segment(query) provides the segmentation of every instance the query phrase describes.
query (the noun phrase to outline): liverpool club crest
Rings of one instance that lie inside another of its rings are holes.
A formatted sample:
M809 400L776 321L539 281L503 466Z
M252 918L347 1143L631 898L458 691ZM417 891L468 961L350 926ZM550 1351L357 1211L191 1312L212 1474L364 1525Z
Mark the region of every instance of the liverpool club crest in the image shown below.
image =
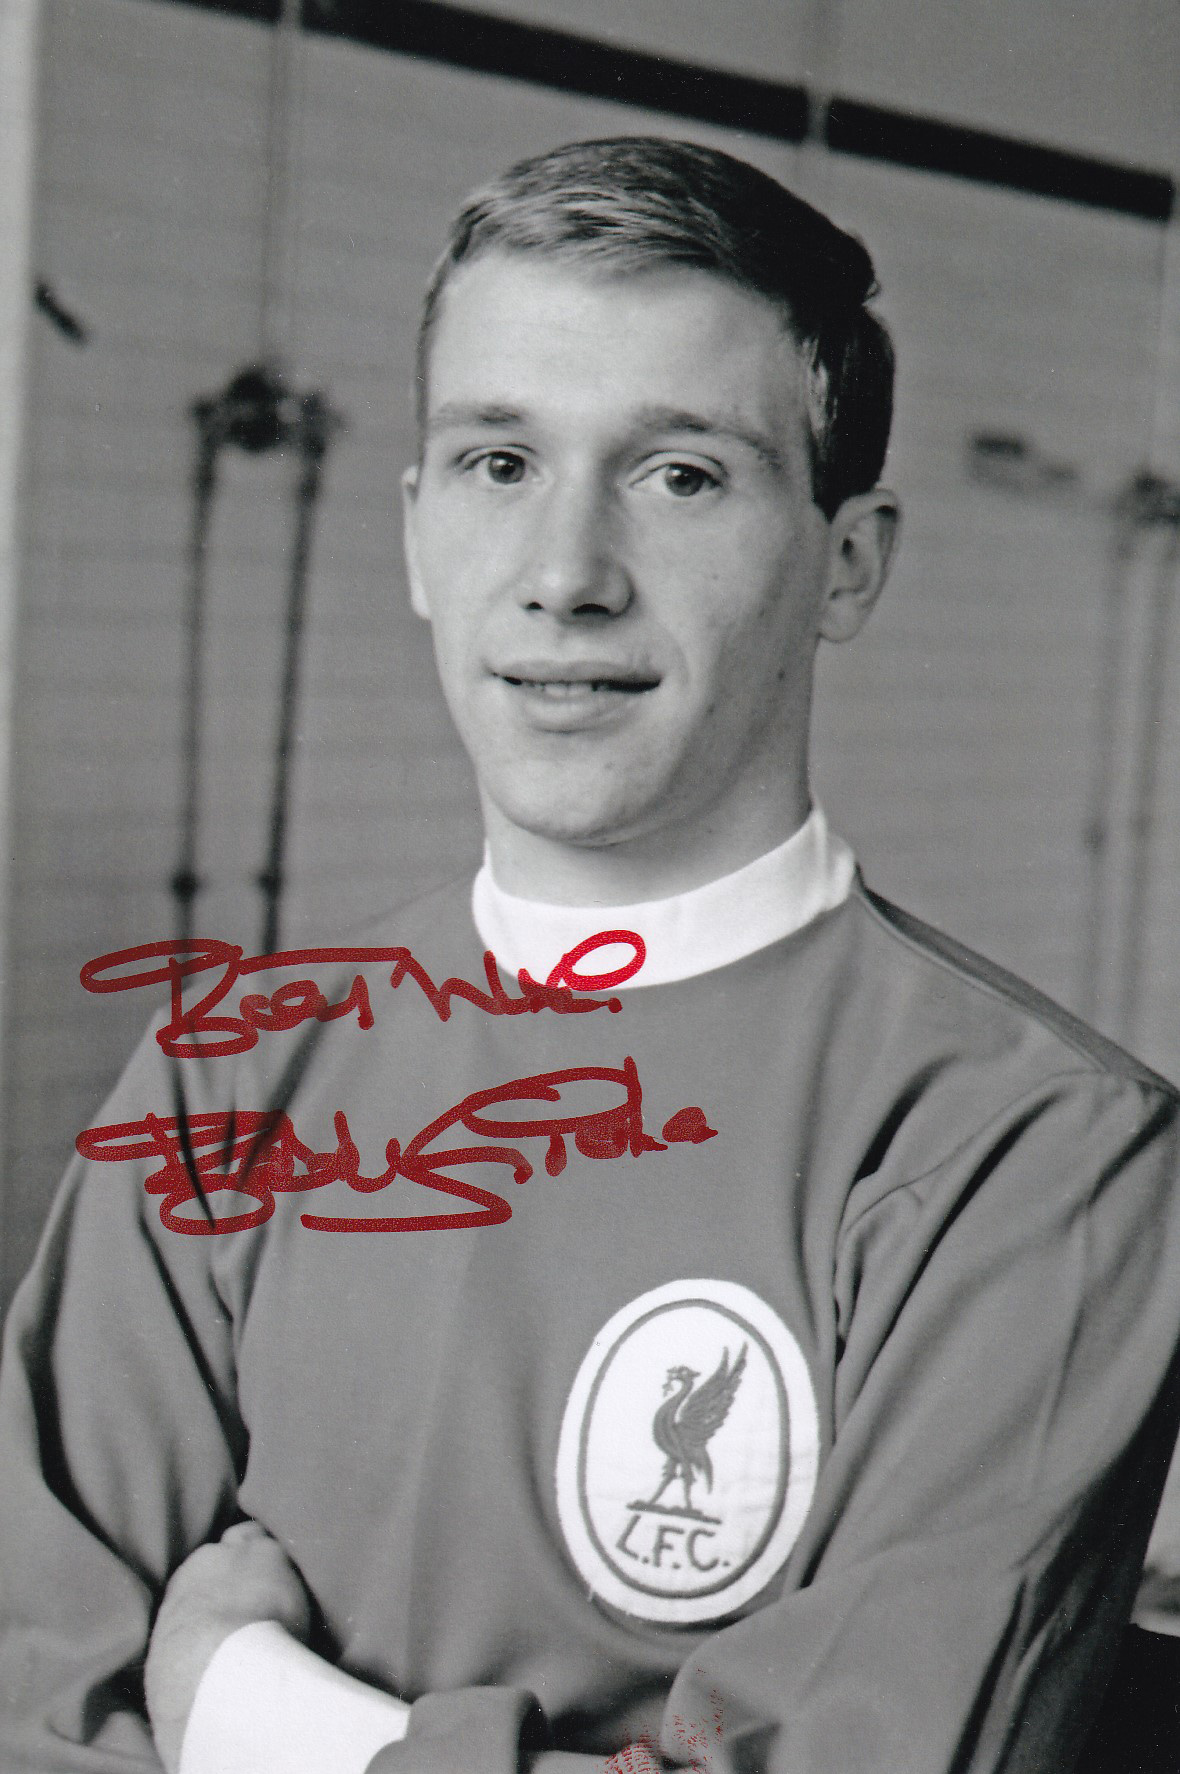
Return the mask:
M573 1384L563 1421L557 1468L557 1498L563 1531L578 1571L601 1598L643 1619L683 1623L720 1619L753 1599L783 1565L810 1502L817 1466L818 1426L813 1390L801 1351L782 1320L755 1294L736 1283L700 1280L672 1283L643 1295L612 1318L595 1339Z

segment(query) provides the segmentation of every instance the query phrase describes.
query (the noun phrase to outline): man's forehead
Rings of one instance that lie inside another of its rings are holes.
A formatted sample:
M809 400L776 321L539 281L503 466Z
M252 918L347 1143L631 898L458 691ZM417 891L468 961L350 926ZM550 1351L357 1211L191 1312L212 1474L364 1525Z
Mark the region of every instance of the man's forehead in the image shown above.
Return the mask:
M756 410L766 418L786 400L793 408L802 398L804 361L781 310L770 300L713 271L662 262L637 268L538 254L494 252L458 268L443 293L430 343L426 412L428 433L458 422L492 426L524 419L562 394L580 394L593 404L608 384L634 425L651 430L748 432Z
M653 254L642 259L618 257L603 249L566 250L514 249L497 245L454 267L439 291L437 313L443 315L459 295L470 301L490 300L494 292L507 284L515 296L527 291L532 298L565 309L575 308L582 294L590 304L597 298L635 293L643 303L656 304L692 294L723 306L736 303L761 312L766 324L790 334L790 319L785 304L716 268Z

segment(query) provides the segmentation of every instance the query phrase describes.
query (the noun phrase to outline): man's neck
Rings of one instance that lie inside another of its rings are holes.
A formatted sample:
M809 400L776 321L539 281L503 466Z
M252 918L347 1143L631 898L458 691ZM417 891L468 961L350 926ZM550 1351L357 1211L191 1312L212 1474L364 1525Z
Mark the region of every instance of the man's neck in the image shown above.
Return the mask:
M806 783L801 783L782 804L751 819L735 818L733 807L713 809L712 813L675 827L615 843L598 845L565 843L525 831L505 820L494 806L484 806L488 866L497 886L514 897L554 905L593 906L623 905L669 899L731 875L785 843L807 821L811 804Z
M524 970L535 980L571 984L563 958L591 955L577 976L623 973L610 989L663 984L714 971L783 939L844 902L850 890L855 864L846 844L829 832L821 812L817 809L785 843L722 877L679 894L638 901L577 905L540 901L504 891L486 861L473 887L472 911L479 936L509 976Z

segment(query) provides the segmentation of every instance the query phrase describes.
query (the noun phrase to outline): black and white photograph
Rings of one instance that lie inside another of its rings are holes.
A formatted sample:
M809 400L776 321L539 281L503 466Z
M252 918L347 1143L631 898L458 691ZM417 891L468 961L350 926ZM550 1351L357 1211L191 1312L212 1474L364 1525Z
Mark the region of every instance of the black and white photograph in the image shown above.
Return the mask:
M1180 9L1161 0L0 0L0 1774L1180 1774Z

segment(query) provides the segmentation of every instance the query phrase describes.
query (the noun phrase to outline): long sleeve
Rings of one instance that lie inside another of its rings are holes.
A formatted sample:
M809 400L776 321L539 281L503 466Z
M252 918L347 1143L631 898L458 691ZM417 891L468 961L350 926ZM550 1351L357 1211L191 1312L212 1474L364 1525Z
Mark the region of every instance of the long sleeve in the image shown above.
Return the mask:
M618 1752L617 1770L704 1766L718 1774L936 1774L1066 1770L1081 1744L1129 1612L1176 1425L1178 1227L1174 1101L1112 1080L1067 1078L1044 1086L993 1120L932 1173L904 1187L886 1186L845 1230L836 1287L842 1337L834 1440L780 1597L696 1644L673 1683L657 1740ZM504 1774L513 1766L478 1757L478 1711L464 1699L445 1750L437 1715L427 1763L431 1774L458 1774L474 1765ZM408 1738L375 1757L369 1774L423 1774L412 1712ZM551 1750L532 1761L532 1774L589 1774L603 1759Z
M76 1159L48 1224L36 1263L10 1309L0 1393L0 1761L7 1774L91 1774L159 1767L143 1711L141 1671L154 1608L167 1576L193 1547L218 1534L231 1519L245 1439L235 1402L233 1327L199 1240L163 1235L153 1203L143 1195L141 1165L97 1172ZM145 1043L108 1108L110 1122L166 1106L171 1087L152 1043Z
M11 1324L0 1436L7 1629L3 1657L5 1774L111 1774L154 1765L136 1687L153 1604L171 1568L241 1510L280 1539L317 1604L312 1647L352 1676L412 1703L406 1740L377 1751L370 1774L588 1774L706 1767L714 1774L1063 1774L1086 1729L1129 1608L1180 1412L1176 1094L1059 1019L852 907L746 968L641 995L617 1020L497 1021L472 1008L443 1023L418 1000L396 1000L371 1032L349 1021L273 1035L235 1079L181 1061L190 1114L281 1110L286 1131L248 1184L216 1199L223 1235L186 1237L165 1223L145 1165L95 1164L72 1178ZM513 1209L488 1226L340 1236L431 1200L418 1177L375 1175L437 1127L439 1185L468 1163ZM626 1152L594 1091L562 1135L487 1121L487 1094L625 1074L624 1055L639 1079ZM735 1401L695 1419L711 1460L664 1477L668 1429L696 1374ZM156 1055L106 1113L114 1124L177 1108ZM692 1104L715 1132L704 1142L672 1138ZM612 1597L596 1579L611 1556L621 1577ZM586 1490L565 1454L586 1446Z

